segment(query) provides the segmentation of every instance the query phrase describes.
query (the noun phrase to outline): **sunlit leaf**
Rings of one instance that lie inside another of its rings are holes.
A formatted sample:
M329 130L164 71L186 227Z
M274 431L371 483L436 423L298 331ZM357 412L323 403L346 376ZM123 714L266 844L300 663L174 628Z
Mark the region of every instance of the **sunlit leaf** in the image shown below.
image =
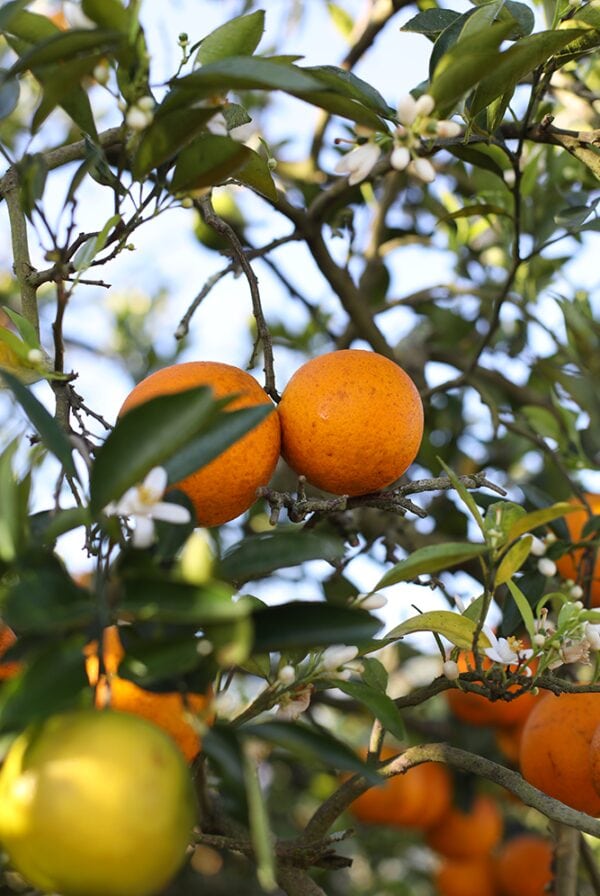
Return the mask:
M373 590L378 590L400 582L414 579L421 575L436 573L474 558L484 555L490 549L484 544L458 543L447 543L440 545L428 545L414 551L410 556L396 564L392 569L388 570L375 586Z
M477 628L477 622L463 615L449 611L440 610L422 613L405 621L385 634L385 640L390 640L402 638L410 634L423 631L434 632L444 637L456 646L462 649L471 649L475 632ZM489 647L490 643L486 635L482 631L479 635L478 645L482 648Z

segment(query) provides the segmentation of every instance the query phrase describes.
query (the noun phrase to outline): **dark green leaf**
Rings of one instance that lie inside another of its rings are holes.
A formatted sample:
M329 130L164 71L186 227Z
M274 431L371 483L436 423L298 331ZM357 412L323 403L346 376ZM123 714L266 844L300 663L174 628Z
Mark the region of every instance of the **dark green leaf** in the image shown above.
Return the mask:
M505 0L500 16L501 20L505 19L507 14L513 18L517 26L514 32L509 35L509 39L527 36L532 32L535 24L535 17L533 11L526 4L512 0Z
M200 627L210 623L224 622L247 615L250 609L243 601L233 602L232 597L232 589L222 583L213 582L203 586L197 586L171 580L156 573L152 576L130 578L125 576L122 585L122 591L117 600L119 611L125 619L130 617L139 621L155 621L178 624L190 624Z
M63 567L51 554L38 563L33 563L20 573L17 581L5 590L2 603L2 615L7 624L20 633L39 633L65 631L89 624L93 617L95 609L88 591L78 587Z
M40 543L51 545L62 535L78 527L88 525L90 521L88 509L84 507L76 507L67 509L54 511L42 511L30 517L30 524L34 540Z
M102 28L107 29L113 29L128 35L130 26L130 14L129 10L125 9L119 0L81 0L81 6L84 14Z
M206 133L201 135L183 149L178 158L172 181L172 190L176 192L189 191L217 184L233 176L243 168L250 158L251 149L229 137Z
M395 113L378 91L368 83L349 71L330 65L307 67L303 70L313 75L325 84L327 88L356 101L376 112L383 117L393 117Z
M376 773L367 767L357 755L344 743L322 729L317 730L301 723L293 723L281 721L273 721L263 723L246 725L241 729L244 734L275 744L293 753L294 755L316 761L331 769L354 772L376 781L380 780Z
M120 419L102 447L97 452L90 479L90 506L93 514L97 514L112 501L119 499L127 489L141 482L152 468L163 464L197 435L224 403L214 401L211 390L206 386L182 392L158 397L132 409Z
M387 124L374 112L351 98L329 91L313 91L309 93L300 93L288 91L293 95L332 114L348 119L371 129L383 132L388 130Z
M234 18L217 28L201 41L196 60L204 66L233 56L252 56L259 43L264 31L264 23L265 15L263 9L250 14Z
M468 91L491 71L495 71L501 55L498 49L512 28L511 23L496 23L489 26L482 32L460 40L447 52L439 60L428 92L432 95L436 103L436 111L441 116L447 115Z
M593 207L582 205L565 208L555 214L554 219L557 224L566 228L572 231L577 230L581 227L593 211Z
M15 475L13 467L13 461L17 448L16 440L8 446L0 455L0 560L9 563L14 562L23 548L27 537L27 507L30 484L30 476L20 482Z
M439 545L428 545L414 551L410 556L396 564L392 569L388 570L375 586L374 591L400 582L414 579L421 575L436 573L462 563L467 560L480 556L488 552L489 548L484 544L456 543L448 543Z
M459 39L464 28L469 19L476 11L476 9L471 9L456 18L446 26L436 39L431 54L429 64L429 75L431 81L439 61L456 43Z
M243 767L247 798L250 835L256 862L256 873L260 886L266 892L273 892L278 889L276 879L275 869L274 838L270 828L268 812L259 777L257 764L254 756L246 748L243 759Z
M406 740L406 730L400 713L392 699L384 693L371 687L366 683L358 681L336 681L331 684L339 689L368 708L375 718L379 720L384 728L400 741Z
M18 103L20 93L19 82L15 79L6 80L7 70L0 67L0 119L5 118L13 112Z
M446 148L451 154L474 167L489 171L499 177L504 184L504 175L503 170L497 162L489 155L486 152L480 151L469 146L455 145Z
M52 111L59 105L86 134L96 138L97 134L92 109L87 93L79 83L82 77L90 72L101 57L97 55L73 60L56 67L51 66L40 75L36 69L34 73L42 83L43 90L42 99L33 117L32 128L34 132L38 129Z
M225 552L220 565L220 575L227 580L238 583L265 577L275 570L298 565L308 561L322 559L332 563L341 558L344 552L343 542L337 538L304 531L300 528L290 527L246 537L232 546Z
M26 5L22 3L8 3L0 9L0 27L7 32L23 41L33 44L63 33L51 20L44 16L18 8Z
M235 180L251 188L273 202L277 201L278 195L271 171L267 162L260 154L250 149L250 155L248 159L241 169L239 169L235 175Z
M388 684L388 673L384 666L379 660L374 657L368 657L364 656L360 658L363 666L363 672L362 677L364 682L372 688L385 694Z
M19 59L11 68L9 73L13 75L29 69L37 73L47 67L71 61L78 57L98 54L102 55L114 51L122 41L122 35L116 31L101 29L71 29L66 32L60 32L36 44Z
M490 104L495 98L515 88L521 79L546 62L557 51L566 45L578 33L575 29L568 31L547 31L537 33L523 39L500 55L493 65L493 73L484 78L477 88L471 104L471 113L475 115Z
M222 108L222 113L225 119L228 129L231 130L249 123L253 120L251 117L243 106L237 103L226 103Z
M432 8L420 12L406 23L399 30L418 33L431 37L435 37L453 23L457 19L461 17L460 13L448 9Z
M209 108L178 109L167 114L162 114L160 105L156 111L152 124L144 131L133 161L133 171L136 178L141 180L153 169L169 161L201 131L206 123L215 113L215 109Z
M269 415L274 412L274 407L268 403L255 406L222 413L208 420L199 435L191 439L185 446L170 457L164 465L167 470L170 484L177 482L209 463L260 423Z
M93 691L89 686L85 669L82 637L54 642L31 658L22 674L4 685L0 697L0 729L4 731L21 730L30 724L62 711L92 705Z
M454 212L448 214L440 218L440 222L466 217L494 215L501 215L511 217L510 213L505 209L499 206L486 203L481 203L465 207Z
M197 641L191 632L179 636L172 634L161 639L144 637L143 632L138 631L135 626L129 626L122 629L122 638L126 654L119 665L119 675L133 681L141 687L159 690L176 690L178 681L196 667L200 661Z
M221 93L228 89L278 89L297 94L302 94L322 89L322 83L297 66L267 59L248 56L234 56L203 66L191 74L177 80L172 85L179 92L188 93L187 101L196 101L203 96L209 95L216 91Z
M381 622L365 611L333 606L325 603L296 601L285 604L255 611L252 615L255 635L253 652L258 653L306 649L342 644L355 645L371 639L381 626Z
M29 218L36 203L43 196L48 170L43 154L26 155L16 165L19 176L19 180L21 204L24 212Z
M6 371L0 369L0 374L20 404L38 433L44 445L61 463L67 475L76 479L77 475L72 456L72 447L67 437L56 421L30 391L21 382Z
M217 772L219 779L219 796L226 811L241 822L247 824L247 808L245 784L243 774L243 761L242 746L240 739L242 732L236 730L226 723L218 723L209 729L203 737L202 748L203 755L208 757L210 766Z

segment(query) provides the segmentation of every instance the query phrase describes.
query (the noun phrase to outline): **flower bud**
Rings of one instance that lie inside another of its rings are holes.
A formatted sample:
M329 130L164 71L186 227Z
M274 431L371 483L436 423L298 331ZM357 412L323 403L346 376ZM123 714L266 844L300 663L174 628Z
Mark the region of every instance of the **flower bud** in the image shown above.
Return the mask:
M584 593L583 588L580 586L575 584L569 589L569 593L570 597L577 601L579 601L583 597Z
M137 101L137 105L141 110L145 112L149 112L153 110L155 106L155 101L151 96L147 95L142 97Z
M147 112L134 105L128 109L125 118L126 123L129 128L134 131L141 131L145 129L152 119L149 117Z
M44 356L42 352L38 349L31 349L27 355L27 359L30 364L38 365L44 363Z
M435 107L435 100L430 94L424 94L416 100L415 107L418 116L430 116Z
M332 671L340 668L355 659L359 652L358 647L342 645L334 645L325 649L322 656L322 664L326 671Z
M289 685L293 683L296 677L296 673L294 667L288 664L281 667L278 672L277 677L279 682L285 685Z
M419 158L410 162L407 170L417 178L426 183L431 183L435 179L436 173L434 167L428 159L423 158Z
M547 548L546 543L536 536L532 536L532 541L530 551L533 556L540 557L544 556L546 552Z
M417 104L412 95L408 94L399 99L397 110L397 117L401 124L410 127L414 122L418 114Z
M365 595L359 595L357 599L357 604L359 604L360 608L366 610L373 610L380 609L387 605L387 598L379 593L373 593Z
M101 85L105 85L108 83L110 74L109 67L104 63L98 63L95 67L92 74L96 82Z
M396 146L391 154L390 163L393 168L398 171L403 171L409 165L411 158L408 148L401 146Z
M462 127L458 122L447 120L444 120L437 122L436 132L439 137L449 139L458 137L462 131Z
M542 647L545 643L546 639L544 635L540 633L536 633L533 637L532 641L535 646Z
M459 669L458 665L455 661L451 660L446 660L443 664L442 668L444 676L449 680L453 681L458 679L459 675Z
M552 577L556 574L557 570L556 565L552 560L546 557L542 557L538 562L537 567L540 574L546 577Z

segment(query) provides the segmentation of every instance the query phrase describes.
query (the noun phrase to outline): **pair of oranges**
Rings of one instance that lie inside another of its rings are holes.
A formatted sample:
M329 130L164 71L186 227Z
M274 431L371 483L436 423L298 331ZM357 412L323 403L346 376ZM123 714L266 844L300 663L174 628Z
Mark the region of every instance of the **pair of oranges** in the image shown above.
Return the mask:
M304 364L293 376L284 391L278 409L209 464L185 478L175 486L188 495L195 509L198 523L204 526L215 526L236 518L255 502L257 489L269 482L281 453L294 471L319 488L335 494L352 496L374 492L395 482L415 459L423 437L423 407L416 386L402 368L384 356L364 350L342 350L323 355ZM229 364L202 361L178 364L161 369L140 382L127 397L120 411L121 415L152 398L208 385L216 398L236 396L227 409L231 411L271 402L254 377Z

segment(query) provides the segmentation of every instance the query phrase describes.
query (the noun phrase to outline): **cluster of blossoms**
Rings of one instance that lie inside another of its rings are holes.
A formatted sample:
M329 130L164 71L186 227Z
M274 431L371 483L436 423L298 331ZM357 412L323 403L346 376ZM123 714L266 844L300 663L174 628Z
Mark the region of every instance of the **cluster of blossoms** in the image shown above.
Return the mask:
M146 129L152 123L154 115L155 100L150 96L143 96L127 108L125 116L125 120L127 127L136 132L140 132Z
M462 129L458 122L447 120L438 120L432 116L435 106L435 101L430 95L424 94L416 100L409 94L400 99L397 109L397 118L399 123L393 135L390 160L391 167L399 171L404 170L424 182L429 183L435 179L435 170L430 161L418 154L423 145L423 140L439 138L446 139L457 137ZM336 173L349 175L348 181L351 186L367 178L383 151L389 149L390 138L386 135L376 135L369 132L369 138L353 149L339 161L335 168Z
M306 668L297 669L287 663L278 670L278 681L287 689L298 679L304 679L295 687L285 691L281 696L277 712L278 717L288 720L295 720L309 707L314 688L313 681L319 679L347 681L355 674L362 674L363 665L356 659L359 652L357 647L344 645L332 645L313 657Z

